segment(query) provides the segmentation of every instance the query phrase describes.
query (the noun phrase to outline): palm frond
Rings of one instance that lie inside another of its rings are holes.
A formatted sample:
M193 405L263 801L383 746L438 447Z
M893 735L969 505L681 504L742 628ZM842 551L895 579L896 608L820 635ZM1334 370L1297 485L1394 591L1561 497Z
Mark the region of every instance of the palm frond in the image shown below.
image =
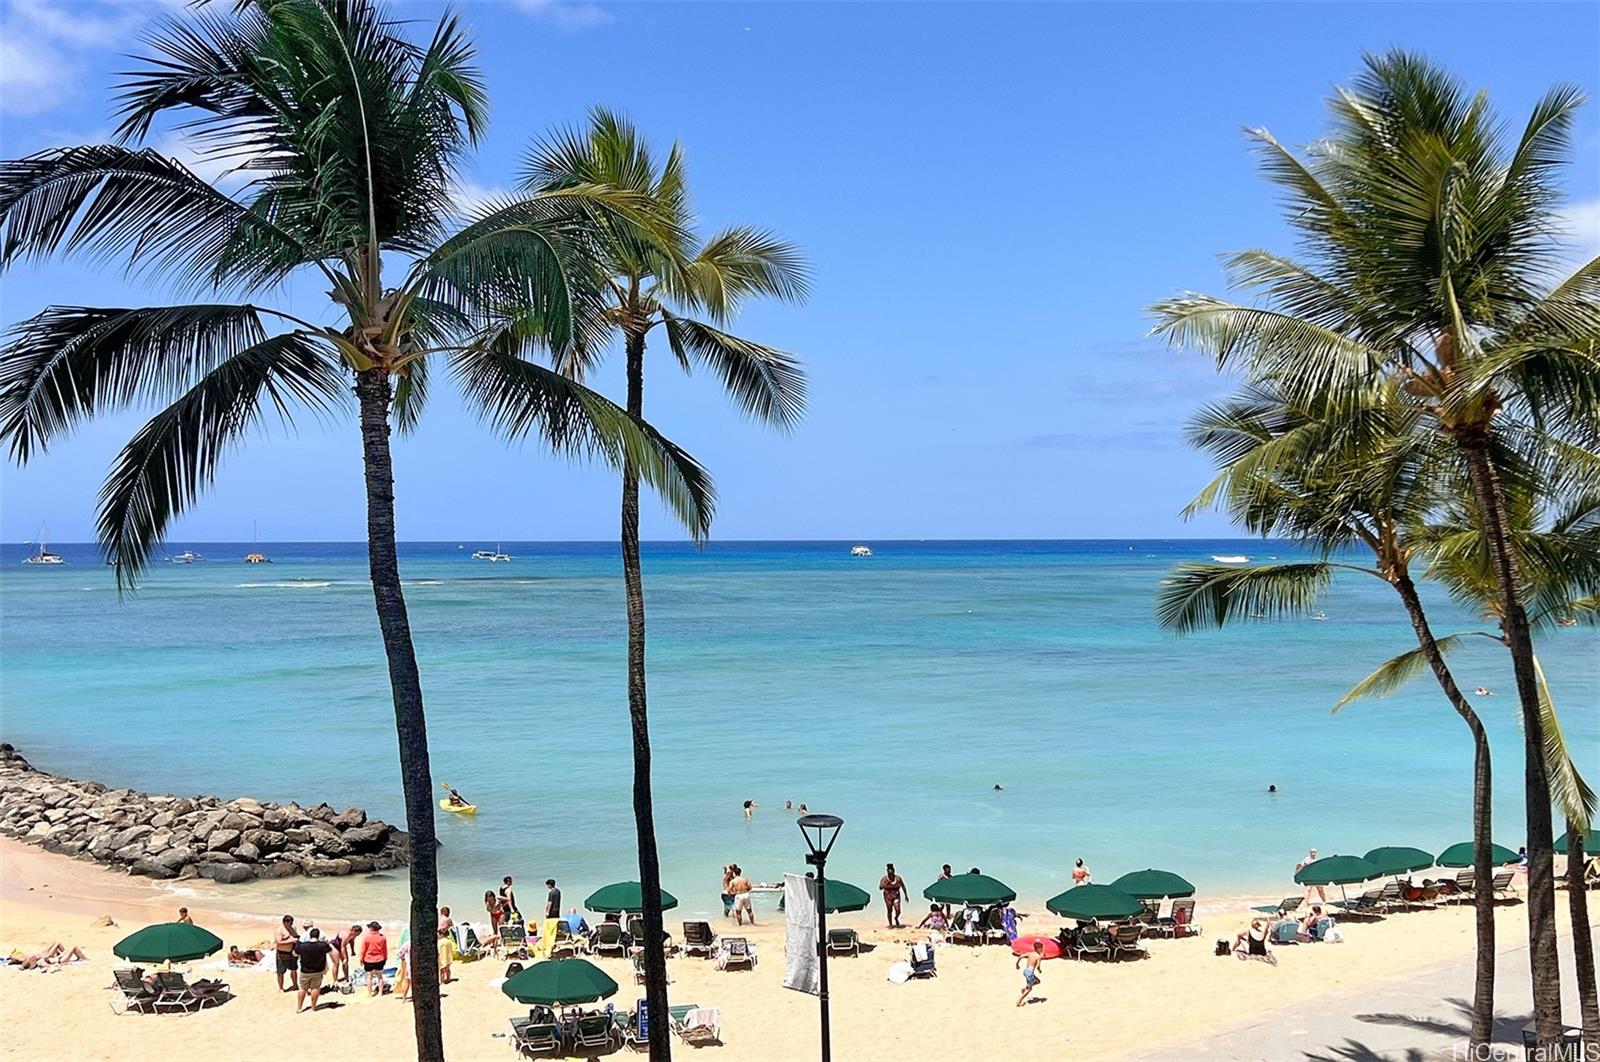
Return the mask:
M1346 705L1361 699L1384 698L1397 692L1429 669L1428 655L1420 645L1390 659L1352 688L1333 705L1332 713L1336 714ZM1448 635L1434 639L1440 656L1447 656L1462 645L1464 635Z
M719 323L731 321L744 301L754 296L767 296L790 302L803 302L809 293L809 266L799 248L765 230L740 225L712 235L683 267L663 276L663 286L684 305L702 310Z
M721 378L724 389L748 415L785 430L793 429L805 409L806 379L798 360L786 352L742 339L704 323L662 311L670 347L687 370L694 362L705 365Z
M214 367L178 399L151 419L119 454L101 490L97 529L104 552L115 568L119 589L132 588L173 518L185 510L212 481L223 453L240 440L269 407L287 421L295 405L327 407L344 399L344 381L334 362L321 347L306 337L291 333L268 338L233 355Z
M1220 627L1238 620L1272 620L1307 614L1332 580L1333 565L1322 561L1241 567L1198 563L1180 564L1162 582L1157 595L1156 614L1161 627L1181 635L1209 627Z
M698 542L707 535L715 509L715 490L708 472L692 457L644 421L568 377L516 354L520 339L510 331L488 336L452 358L451 366L463 394L495 431L515 441L538 433L556 450L575 456L597 456L618 470L628 463L657 492Z
M1539 697L1541 728L1544 740L1544 752L1552 799L1566 818L1588 833L1596 807L1596 795L1579 772L1571 756L1542 667L1536 657L1534 661Z
M12 327L0 352L0 439L6 440L16 461L24 462L86 418L144 401L168 402L224 361L260 343L267 337L255 306L202 304L129 309L56 306Z

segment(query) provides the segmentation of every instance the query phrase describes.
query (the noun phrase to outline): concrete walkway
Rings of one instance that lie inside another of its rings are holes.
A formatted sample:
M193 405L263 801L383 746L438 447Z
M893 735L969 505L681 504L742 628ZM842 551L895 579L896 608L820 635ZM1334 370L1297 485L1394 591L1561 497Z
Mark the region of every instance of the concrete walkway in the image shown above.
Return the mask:
M1280 1062L1463 1062L1471 1017L1472 958L1424 967L1403 978L1374 983L1357 992L1317 999L1279 1008L1196 1042L1169 1046L1154 1052L1130 1056L1130 1062L1178 1062L1182 1060L1266 1060ZM1521 1031L1532 1017L1527 944L1499 952L1496 979L1495 1059L1522 1059ZM1570 937L1562 937L1559 944L1563 968L1563 1003L1568 1025L1578 1025L1578 1008Z

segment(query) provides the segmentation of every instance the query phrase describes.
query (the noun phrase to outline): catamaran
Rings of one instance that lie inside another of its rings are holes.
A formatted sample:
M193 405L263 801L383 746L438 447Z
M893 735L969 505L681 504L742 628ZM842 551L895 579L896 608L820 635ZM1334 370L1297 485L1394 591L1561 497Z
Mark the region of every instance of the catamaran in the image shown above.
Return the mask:
M46 525L42 523L35 540L36 551L21 562L28 565L60 565L65 563L64 559L59 555L49 552L46 547L45 538Z
M257 549L257 524L253 520L252 527L252 550L244 557L244 562L248 564L253 564L272 563L271 558L266 556Z

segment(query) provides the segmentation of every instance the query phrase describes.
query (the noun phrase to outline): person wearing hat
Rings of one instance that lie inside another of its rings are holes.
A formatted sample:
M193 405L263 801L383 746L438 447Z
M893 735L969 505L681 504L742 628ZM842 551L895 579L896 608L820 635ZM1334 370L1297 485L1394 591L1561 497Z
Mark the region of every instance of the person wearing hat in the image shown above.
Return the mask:
M387 963L388 953L388 945L380 924L375 920L368 923L367 932L362 936L359 946L359 953L362 967L366 974L370 997L382 994L385 986L383 971Z

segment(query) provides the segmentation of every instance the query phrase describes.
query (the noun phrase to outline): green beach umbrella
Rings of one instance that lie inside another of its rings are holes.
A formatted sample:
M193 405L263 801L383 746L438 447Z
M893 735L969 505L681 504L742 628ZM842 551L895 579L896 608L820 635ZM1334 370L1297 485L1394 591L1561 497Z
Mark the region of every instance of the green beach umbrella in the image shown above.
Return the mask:
M153 963L187 962L208 956L223 948L223 940L207 930L193 924L176 922L151 925L132 933L113 946L113 954L130 962Z
M599 913L640 913L643 909L643 886L635 880L610 884L598 890L586 899L585 905L588 910ZM675 908L679 902L669 893L662 889L660 893L663 910Z
M945 903L988 904L1008 902L1015 899L1016 893L1003 883L986 875L978 874L962 874L934 882L923 890L923 896L932 901Z
M1570 843L1570 833L1565 833L1554 843L1554 851L1559 854L1568 854ZM1582 834L1585 853L1593 854L1593 846L1595 838L1594 832L1592 830Z
M593 1002L613 996L620 987L610 976L586 960L579 958L569 958L541 962L526 968L504 982L501 988L504 994L520 1003L565 1006Z
M1113 886L1092 884L1074 887L1048 900L1046 904L1048 910L1060 916L1082 920L1119 919L1133 917L1142 911L1143 907L1137 898Z
M825 879L825 909L827 913L853 912L865 909L871 901L870 895L864 890L852 884L832 879Z
M1439 866L1453 868L1462 868L1472 866L1474 859L1474 845L1470 842L1462 842L1451 846L1439 854L1436 861ZM1518 858L1517 853L1497 844L1491 844L1490 859L1492 865L1503 865L1516 862Z
M1187 880L1172 872L1155 869L1146 869L1125 874L1110 883L1110 887L1139 899L1155 899L1187 897L1194 895L1194 886Z
M1387 846L1376 848L1367 852L1364 858L1379 868L1384 876L1403 874L1433 866L1435 856L1418 848L1401 846Z
M1305 885L1342 885L1362 882L1383 876L1385 871L1361 856L1336 855L1322 858L1308 864L1295 873L1294 882Z

